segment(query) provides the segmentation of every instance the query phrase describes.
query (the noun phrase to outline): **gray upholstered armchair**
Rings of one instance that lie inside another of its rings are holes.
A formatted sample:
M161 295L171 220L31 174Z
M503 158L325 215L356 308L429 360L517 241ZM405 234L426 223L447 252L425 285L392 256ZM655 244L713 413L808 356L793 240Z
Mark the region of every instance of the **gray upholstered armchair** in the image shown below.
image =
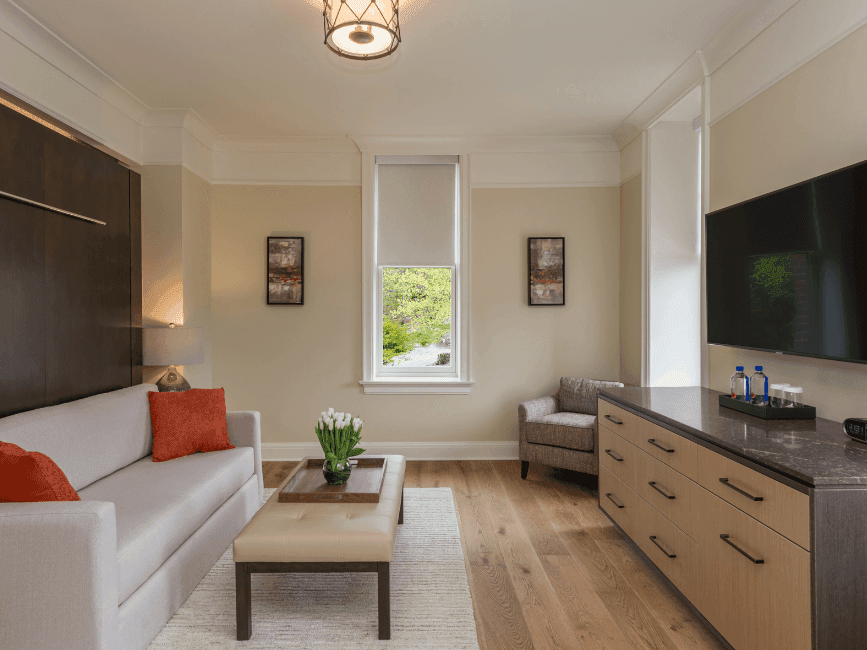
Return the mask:
M519 405L519 455L521 462L521 477L525 479L531 462L598 475L598 447L597 392L601 387L624 387L623 383L615 382L563 377L557 394L532 400Z

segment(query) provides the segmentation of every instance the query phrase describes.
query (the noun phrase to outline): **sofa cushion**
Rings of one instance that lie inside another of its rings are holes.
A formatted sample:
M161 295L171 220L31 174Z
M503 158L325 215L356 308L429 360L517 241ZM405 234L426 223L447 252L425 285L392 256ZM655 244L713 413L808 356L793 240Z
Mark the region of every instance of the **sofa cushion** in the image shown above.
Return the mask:
M606 387L622 387L623 383L570 377L562 377L560 383L560 390L558 394L560 411L565 411L590 415L594 416L598 415L598 389Z
M0 419L0 441L16 444L28 450L41 452L53 460L65 474L73 488L77 491L151 453L152 435L147 393L157 389L153 385L143 384L55 406L38 409Z
M253 450L249 447L239 447L234 449L203 454L195 454L163 463L154 463L149 456L79 491L83 500L108 501L115 503L117 527L118 605L123 602L156 571L187 538L192 534L230 497L254 474Z
M197 452L210 452L234 448L229 439L226 417L225 395L223 387L218 389L192 389L180 392L152 393L148 395L153 426L153 461L158 462L167 461Z
M16 444L0 442L0 502L80 501L80 497L72 487L61 469L47 456L39 452L27 452Z
M594 434L597 420L596 416L565 412L561 412L545 416L535 421L526 421L526 440L531 443L562 447L575 450L592 452L594 448Z

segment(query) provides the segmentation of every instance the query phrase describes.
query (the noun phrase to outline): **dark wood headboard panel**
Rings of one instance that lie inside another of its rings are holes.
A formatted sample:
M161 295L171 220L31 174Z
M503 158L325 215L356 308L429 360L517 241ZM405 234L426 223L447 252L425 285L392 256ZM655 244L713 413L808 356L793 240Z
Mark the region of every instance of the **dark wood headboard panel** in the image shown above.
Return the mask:
M141 177L102 152L52 130L7 107L0 104L0 191L106 222L98 225L0 196L0 417L141 383Z

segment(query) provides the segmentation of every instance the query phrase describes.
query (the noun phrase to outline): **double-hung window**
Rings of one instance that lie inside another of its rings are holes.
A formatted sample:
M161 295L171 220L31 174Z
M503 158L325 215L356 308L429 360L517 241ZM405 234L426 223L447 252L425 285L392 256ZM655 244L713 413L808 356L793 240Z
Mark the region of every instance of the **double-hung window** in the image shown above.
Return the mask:
M467 392L469 384L462 362L463 343L462 272L461 166L459 156L374 156L373 161L373 278L375 285L373 293L370 344L372 376L363 383L367 392ZM454 385L463 383L466 390L454 390Z

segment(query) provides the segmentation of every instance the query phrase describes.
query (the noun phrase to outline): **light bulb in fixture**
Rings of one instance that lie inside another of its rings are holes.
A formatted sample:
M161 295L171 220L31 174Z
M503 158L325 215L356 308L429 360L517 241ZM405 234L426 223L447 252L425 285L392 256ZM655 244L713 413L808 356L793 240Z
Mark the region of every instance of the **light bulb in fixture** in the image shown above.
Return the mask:
M372 28L370 27L366 30L359 24L353 31L349 33L348 38L353 42L359 45L368 45L376 39L372 33Z
M352 59L369 60L385 57L394 52L400 44L399 9L399 0L325 0L323 7L325 38L325 45L339 56Z

